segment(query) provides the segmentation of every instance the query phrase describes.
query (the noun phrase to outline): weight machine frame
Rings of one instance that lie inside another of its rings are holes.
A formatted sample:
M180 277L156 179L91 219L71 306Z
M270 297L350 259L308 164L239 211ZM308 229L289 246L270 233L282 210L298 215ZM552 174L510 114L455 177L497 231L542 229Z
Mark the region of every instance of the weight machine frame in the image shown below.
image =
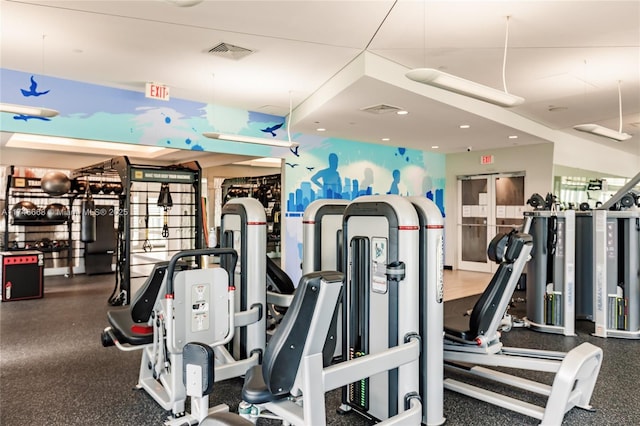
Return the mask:
M193 188L194 204L193 208L195 221L194 232L194 243L192 249L203 249L203 214L201 206L201 186L202 170L197 161L164 166L156 165L144 165L132 163L127 156L119 156L103 162L73 170L69 178L74 179L97 175L119 177L124 190L119 196L118 227L118 240L116 270L116 287L114 295L119 288L119 295L115 304L129 305L131 298L131 253L132 249L131 240L131 220L128 216L131 212L131 190L133 182L191 184ZM200 267L200 258L195 258L196 264Z

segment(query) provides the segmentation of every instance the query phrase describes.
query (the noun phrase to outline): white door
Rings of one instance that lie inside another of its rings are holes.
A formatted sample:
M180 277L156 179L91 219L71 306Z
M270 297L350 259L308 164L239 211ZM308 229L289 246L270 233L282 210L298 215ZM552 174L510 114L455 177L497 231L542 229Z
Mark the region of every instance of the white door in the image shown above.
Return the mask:
M515 227L520 227L523 222L523 211L525 202L524 189L524 173L515 173L511 174L495 174L458 177L458 184L458 269L482 272L495 272L498 266L487 258L487 246L497 233L508 232Z

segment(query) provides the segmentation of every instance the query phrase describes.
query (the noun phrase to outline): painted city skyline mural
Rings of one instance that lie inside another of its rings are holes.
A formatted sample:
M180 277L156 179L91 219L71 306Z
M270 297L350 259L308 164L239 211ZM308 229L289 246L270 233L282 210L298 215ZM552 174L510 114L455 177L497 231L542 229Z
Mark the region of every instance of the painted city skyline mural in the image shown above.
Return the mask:
M301 275L300 264L302 257L302 215L308 205L316 199L339 199L352 200L361 196L380 194L396 194L406 196L421 195L433 200L444 216L445 155L425 151L380 145L334 138L320 138L316 136L296 135L295 141L300 145L291 149L285 160L283 185L284 193L284 211L286 220L285 251L285 270L296 283Z

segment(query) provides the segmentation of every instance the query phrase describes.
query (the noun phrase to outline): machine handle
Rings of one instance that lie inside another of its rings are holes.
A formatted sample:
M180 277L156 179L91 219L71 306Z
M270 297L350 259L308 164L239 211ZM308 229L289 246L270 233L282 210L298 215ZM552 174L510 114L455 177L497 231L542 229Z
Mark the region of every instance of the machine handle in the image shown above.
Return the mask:
M231 255L231 271L235 270L235 264L236 266L238 256L236 250L229 248L205 248L203 249L187 250L176 253L169 262L167 270L167 295L173 296L174 292L174 273L175 267L179 259L192 256L217 255ZM233 273L229 274L230 280L233 281ZM234 283L230 282L230 286Z

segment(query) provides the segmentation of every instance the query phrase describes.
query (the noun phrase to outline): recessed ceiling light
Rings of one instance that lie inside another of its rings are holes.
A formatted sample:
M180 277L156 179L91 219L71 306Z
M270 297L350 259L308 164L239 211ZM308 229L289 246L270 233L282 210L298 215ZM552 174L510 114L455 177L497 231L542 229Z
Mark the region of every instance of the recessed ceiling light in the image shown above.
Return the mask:
M433 149L439 149L439 146L437 145L435 145L430 147Z
M463 124L458 127L461 129L467 129L471 127L471 126L467 124Z
M390 138L383 138L380 140L385 141L390 141Z
M511 135L507 137L510 139L516 139L519 137L516 135Z
M398 115L407 115L409 112L405 110L400 110L395 113Z
M323 132L327 130L324 128L317 128L316 131L321 132Z

